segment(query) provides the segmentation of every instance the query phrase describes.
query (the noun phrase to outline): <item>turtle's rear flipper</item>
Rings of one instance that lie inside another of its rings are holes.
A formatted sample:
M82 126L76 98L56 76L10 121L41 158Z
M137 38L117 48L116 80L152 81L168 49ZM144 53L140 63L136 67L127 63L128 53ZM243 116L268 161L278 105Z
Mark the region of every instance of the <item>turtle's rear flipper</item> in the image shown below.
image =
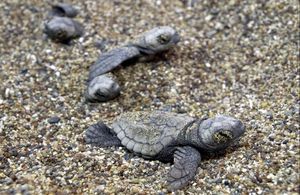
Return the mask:
M168 190L170 191L174 191L180 189L184 187L188 184L189 181L193 179L197 171L197 168L201 160L201 157L199 152L195 149L189 146L185 146L183 147L177 148L177 149L174 154L174 164L169 173L167 181L168 185Z
M109 127L107 127L104 123L100 122L90 126L86 131L85 134L85 140L87 144L89 144L101 147L120 146L121 146L121 142L120 141L117 137L116 134L112 133L112 132Z

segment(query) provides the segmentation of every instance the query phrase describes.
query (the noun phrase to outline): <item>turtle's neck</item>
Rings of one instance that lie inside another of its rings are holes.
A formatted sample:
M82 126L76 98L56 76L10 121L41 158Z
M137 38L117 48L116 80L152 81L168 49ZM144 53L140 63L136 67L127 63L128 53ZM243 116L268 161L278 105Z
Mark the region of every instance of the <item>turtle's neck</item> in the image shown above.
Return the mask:
M198 119L197 119L188 125L186 129L180 134L180 140L181 144L184 144L191 145L199 149L202 149L206 147L201 143L201 138L199 135L199 128L202 122L208 118L200 118Z

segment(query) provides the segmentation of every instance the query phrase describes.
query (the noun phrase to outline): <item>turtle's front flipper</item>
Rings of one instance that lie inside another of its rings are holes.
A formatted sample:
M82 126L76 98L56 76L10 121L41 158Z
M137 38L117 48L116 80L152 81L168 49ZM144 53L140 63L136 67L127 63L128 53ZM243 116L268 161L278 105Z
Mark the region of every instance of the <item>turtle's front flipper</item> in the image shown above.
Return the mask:
M184 187L188 184L189 181L193 179L197 171L197 168L201 160L201 157L199 152L195 149L189 146L183 146L185 147L180 147L175 151L174 156L174 164L169 173L167 181L168 183L168 190L173 191L177 190Z
M96 77L112 70L118 66L125 61L131 59L140 55L139 51L136 47L132 46L125 46L127 47L122 47L114 49L106 53L102 54L98 60L91 66L89 74L89 81L93 80Z
M90 126L86 131L85 134L85 140L87 144L89 144L101 147L120 146L121 146L121 142L120 141L117 137L115 133L112 132L110 128L105 125L104 123L100 122Z

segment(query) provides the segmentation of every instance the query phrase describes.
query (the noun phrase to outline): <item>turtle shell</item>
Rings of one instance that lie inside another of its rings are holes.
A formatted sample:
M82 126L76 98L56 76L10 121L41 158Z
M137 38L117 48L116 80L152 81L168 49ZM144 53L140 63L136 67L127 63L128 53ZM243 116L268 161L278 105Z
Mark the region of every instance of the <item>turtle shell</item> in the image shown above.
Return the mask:
M123 145L129 150L142 155L150 158L156 156L162 149L170 144L177 139L180 132L189 124L196 119L189 116L182 114L171 113L169 112L156 111L154 112L133 112L125 113L119 116L112 125L112 127L115 132Z

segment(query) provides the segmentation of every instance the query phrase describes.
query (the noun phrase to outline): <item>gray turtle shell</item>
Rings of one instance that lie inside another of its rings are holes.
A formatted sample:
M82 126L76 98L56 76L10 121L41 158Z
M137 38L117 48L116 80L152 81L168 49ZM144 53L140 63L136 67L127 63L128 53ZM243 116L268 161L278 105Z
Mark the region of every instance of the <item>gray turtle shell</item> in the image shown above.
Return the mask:
M156 156L164 148L170 144L177 139L181 131L189 124L196 119L183 114L169 113L171 112L154 111L156 112L133 112L125 113L119 116L112 125L113 130L121 141L122 145L131 151L140 154L145 157L149 157L150 158Z

